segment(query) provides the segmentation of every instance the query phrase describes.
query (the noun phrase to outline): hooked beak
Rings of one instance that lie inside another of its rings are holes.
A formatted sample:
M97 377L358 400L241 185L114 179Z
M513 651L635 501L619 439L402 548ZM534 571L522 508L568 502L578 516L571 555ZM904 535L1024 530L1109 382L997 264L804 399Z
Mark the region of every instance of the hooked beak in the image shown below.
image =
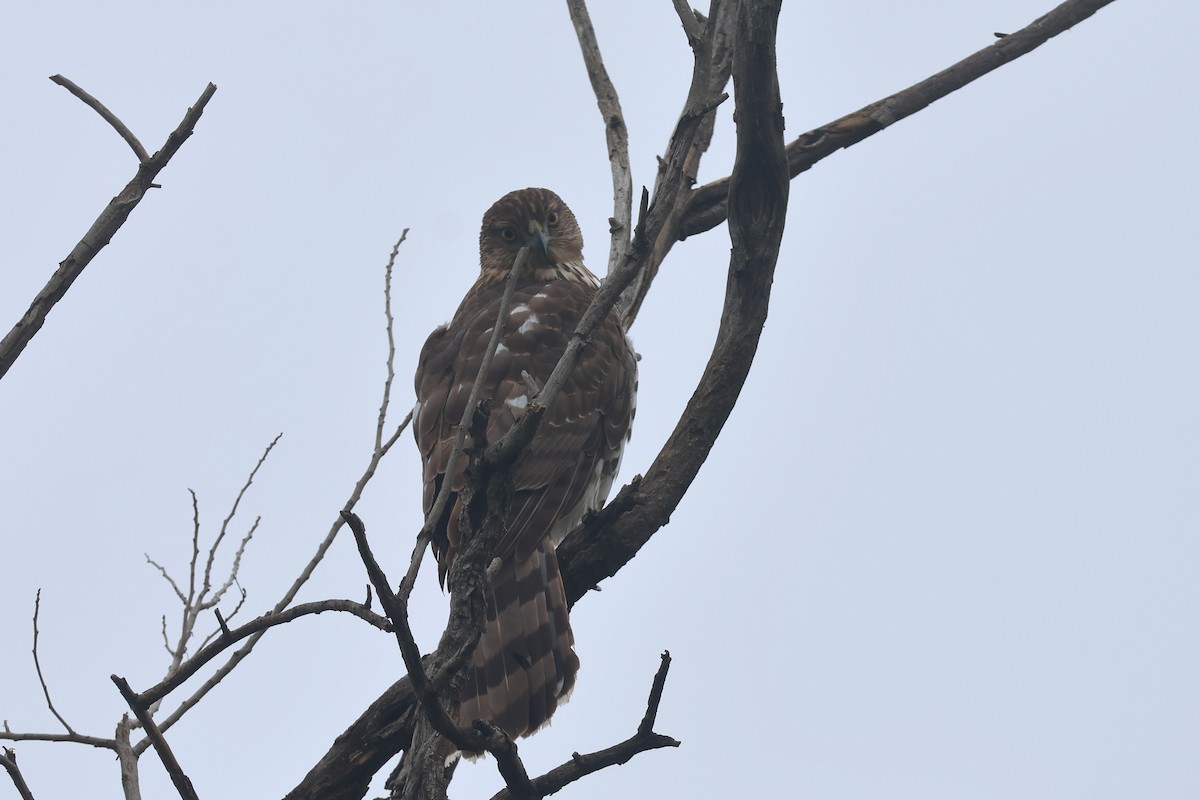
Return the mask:
M528 242L532 250L538 251L543 255L548 257L548 249L550 241L550 237L539 222L535 221L530 221L528 228Z

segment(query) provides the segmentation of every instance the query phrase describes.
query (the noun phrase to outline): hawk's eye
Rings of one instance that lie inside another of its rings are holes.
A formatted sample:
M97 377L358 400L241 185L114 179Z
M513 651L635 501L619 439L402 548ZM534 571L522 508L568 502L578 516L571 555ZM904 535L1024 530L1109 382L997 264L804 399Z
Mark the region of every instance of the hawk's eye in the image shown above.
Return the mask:
M514 242L517 237L516 231L512 227L507 227L501 230L501 237L507 242Z
M559 214L555 211L551 211L547 216L546 220L549 225L554 225L558 223L559 219Z

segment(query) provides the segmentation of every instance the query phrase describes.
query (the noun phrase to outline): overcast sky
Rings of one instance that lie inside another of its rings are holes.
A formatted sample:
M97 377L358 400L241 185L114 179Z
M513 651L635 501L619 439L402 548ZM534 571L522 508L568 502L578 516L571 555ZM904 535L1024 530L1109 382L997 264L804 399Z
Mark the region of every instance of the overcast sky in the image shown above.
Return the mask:
M1120 0L1071 32L794 180L768 326L742 400L687 498L638 558L572 614L582 667L575 695L546 731L521 744L531 773L623 739L635 730L662 649L675 658L656 728L684 742L575 784L562 797L1063 798L1183 798L1200 796L1200 327L1198 101L1200 6L1191 0ZM61 72L101 99L154 151L210 80L220 87L193 135L0 384L0 712L14 731L60 731L44 704L29 653L34 592L42 588L41 660L58 709L79 732L109 737L125 708L108 675L148 688L166 669L159 618L177 625L177 602L144 553L183 577L190 550L191 488L198 493L204 534L211 537L266 443L284 434L244 501L235 532L263 517L242 567L247 619L271 607L311 555L368 462L384 374L383 265L402 228L411 230L396 263L396 423L412 403L411 374L425 334L449 317L476 273L479 218L507 190L538 184L558 191L581 221L593 270L604 271L611 186L602 129L565 7L549 2L444 5L360 0L350 3L22 3L9 10L0 35L1 329L9 327L136 166L131 151L103 121L46 77ZM393 639L349 617L321 615L272 631L242 666L168 734L201 799L281 797L403 668ZM780 74L789 138L920 80L1048 11L1052 0L845 2L789 3L780 24ZM675 247L632 333L643 358L637 421L622 479L644 470L670 431L705 363L716 327L729 248L725 226ZM593 19L630 128L635 185L649 184L685 94L692 58L669 1L596 2ZM386 567L398 579L420 522L418 456L405 434L359 504ZM122 796L112 754L75 745L19 743L18 759L37 798ZM301 598L364 597L365 574L348 537L339 538ZM424 647L433 646L447 602L426 568L412 614ZM489 797L502 783L488 761L459 770L454 797ZM726 106L701 180L726 175L733 159L731 108ZM146 798L174 796L150 753L140 762Z

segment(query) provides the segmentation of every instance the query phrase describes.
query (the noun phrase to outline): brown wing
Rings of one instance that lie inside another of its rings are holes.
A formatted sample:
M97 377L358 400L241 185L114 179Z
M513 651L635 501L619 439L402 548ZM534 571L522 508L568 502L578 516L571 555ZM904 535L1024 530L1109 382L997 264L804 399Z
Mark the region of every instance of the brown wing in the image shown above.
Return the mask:
M539 431L514 472L514 493L507 532L496 557L514 552L526 559L546 537L556 542L577 524L588 509L600 506L610 488L633 417L637 362L615 312L599 328L541 424ZM419 403L413 428L424 463L424 507L427 514L440 487L462 414L491 336L503 285L481 279L466 297L450 324L433 332L423 348L415 381ZM559 360L579 319L595 292L591 286L571 279L531 283L514 291L507 330L490 368L482 396L493 400L486 438L494 443L523 415L531 394L521 371L527 371L541 386ZM459 543L456 502L437 527L435 546L443 579ZM452 478L452 491L462 490L465 480L465 458Z

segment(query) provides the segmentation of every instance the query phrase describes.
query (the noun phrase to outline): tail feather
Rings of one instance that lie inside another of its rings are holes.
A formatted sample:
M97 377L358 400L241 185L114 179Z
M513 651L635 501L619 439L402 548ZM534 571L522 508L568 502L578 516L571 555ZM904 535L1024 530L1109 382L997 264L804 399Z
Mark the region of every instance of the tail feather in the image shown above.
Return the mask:
M573 647L565 593L552 542L546 541L525 559L511 553L494 575L487 598L488 624L474 653L465 684L460 694L458 724L468 730L476 719L489 721L505 730L513 738L528 735L544 725L572 690L579 663Z

